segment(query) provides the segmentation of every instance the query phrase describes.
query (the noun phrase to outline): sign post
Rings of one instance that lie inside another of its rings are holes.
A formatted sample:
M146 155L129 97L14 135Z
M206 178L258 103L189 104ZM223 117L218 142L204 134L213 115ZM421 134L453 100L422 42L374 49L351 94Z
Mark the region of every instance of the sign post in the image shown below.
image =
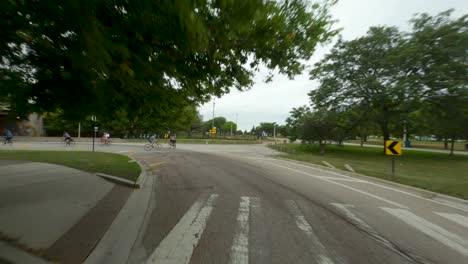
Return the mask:
M96 133L98 128L95 125L96 121L96 117L97 116L93 115L92 114L91 119L93 122L93 140L92 151L94 152L95 145L95 141Z
M402 154L402 146L400 141L387 140L389 141L385 141L385 154L391 156L392 156L392 180L395 176L395 156L401 156Z
M96 134L98 130L98 127L95 126L94 128L93 139L93 151L94 153L95 146L95 142Z

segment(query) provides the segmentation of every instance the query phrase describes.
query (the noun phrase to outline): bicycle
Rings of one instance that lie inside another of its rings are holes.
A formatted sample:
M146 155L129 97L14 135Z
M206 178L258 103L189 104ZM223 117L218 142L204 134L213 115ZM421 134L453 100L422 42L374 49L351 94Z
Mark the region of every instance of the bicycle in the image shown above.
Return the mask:
M175 149L176 147L176 142L175 141L171 142L170 140L169 144L169 148L171 148Z
M9 144L10 145L14 144L13 143L13 141L10 137L8 140L6 137L3 143L5 145Z
M64 140L65 143L65 147L70 146L70 147L75 145L75 141L73 139L69 138L68 138Z
M161 144L159 143L147 143L146 145L145 143L144 150L146 151L157 150L161 149Z
M110 140L108 139L104 141L101 141L100 145L105 146L110 146L111 144Z

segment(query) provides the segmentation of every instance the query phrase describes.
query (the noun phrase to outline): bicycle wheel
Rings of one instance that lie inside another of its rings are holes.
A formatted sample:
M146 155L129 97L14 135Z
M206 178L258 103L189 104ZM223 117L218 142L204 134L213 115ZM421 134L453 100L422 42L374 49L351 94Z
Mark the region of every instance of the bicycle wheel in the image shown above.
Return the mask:
M154 147L150 144L145 144L144 149L146 151L152 151L150 150Z

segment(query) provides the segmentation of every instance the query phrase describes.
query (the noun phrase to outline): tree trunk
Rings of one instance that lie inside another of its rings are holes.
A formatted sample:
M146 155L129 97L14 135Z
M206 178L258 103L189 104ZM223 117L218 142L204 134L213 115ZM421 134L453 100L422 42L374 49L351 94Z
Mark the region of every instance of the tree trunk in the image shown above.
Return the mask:
M320 154L322 157L325 153L325 149L326 143L322 141L319 141L320 150Z
M449 156L453 156L454 154L454 148L455 140L453 137L451 140L451 145L450 152Z
M343 147L344 146L343 143L343 139L339 139L338 143L338 147L339 146Z
M390 140L390 136L388 127L388 123L384 122L386 123L383 123L381 129L382 129L383 141L383 152L385 155L385 142L388 140Z
M447 150L448 150L448 139L446 138L444 138L444 149Z
M362 136L359 138L361 139L360 142L360 146L363 147L364 143L364 137Z

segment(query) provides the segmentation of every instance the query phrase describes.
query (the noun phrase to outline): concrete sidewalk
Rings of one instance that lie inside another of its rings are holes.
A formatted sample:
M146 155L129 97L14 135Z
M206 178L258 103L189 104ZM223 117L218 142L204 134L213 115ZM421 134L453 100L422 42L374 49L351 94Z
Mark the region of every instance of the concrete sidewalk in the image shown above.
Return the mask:
M10 249L14 247L27 253L63 263L81 263L105 232L131 193L131 189L113 184L93 174L66 167L51 164L15 161L0 161L0 239L9 246L0 247L0 257L19 264L24 258L24 254L16 254Z

